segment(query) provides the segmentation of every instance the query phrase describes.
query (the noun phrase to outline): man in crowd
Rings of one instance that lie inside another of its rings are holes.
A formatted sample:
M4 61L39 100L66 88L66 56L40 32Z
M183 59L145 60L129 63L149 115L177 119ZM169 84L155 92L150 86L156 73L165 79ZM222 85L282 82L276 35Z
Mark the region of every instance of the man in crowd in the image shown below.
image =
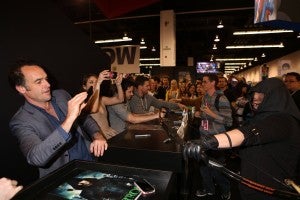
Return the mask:
M21 150L26 158L28 163L39 168L39 175L42 177L55 170L70 161L75 159L88 160L93 160L93 156L99 157L103 155L108 146L96 122L88 115L84 116L80 116L81 111L87 105L84 102L87 96L87 92L83 92L76 95L72 98L65 90L55 90L51 92L50 85L47 74L43 68L38 64L32 61L20 60L10 72L9 77L9 83L17 92L25 98L25 102L11 119L9 126L12 133L17 139Z
M162 100L159 100L148 93L150 87L149 82L149 78L148 78L144 76L137 76L135 80L135 85L136 89L134 90L134 94L132 98L129 102L130 108L133 113L140 114L144 114L149 113L149 109L151 105L152 106L159 109L163 108L174 109L183 109L187 108L182 104L178 103L167 102Z
M163 76L161 80L162 80L162 85L159 86L157 90L157 94L156 92L155 96L157 99L165 100L166 96L166 92L169 88L169 78L167 76Z
M130 99L133 97L134 83L134 82L129 79L123 79L122 83L121 83L123 91L124 91L125 101L122 103L109 106L107 108L109 115L109 120L111 127L119 133L123 132L126 128L126 126L127 122L134 123L140 123L152 120L157 119L160 117L164 117L166 113L160 113L160 112L148 114L137 114L131 113L129 103Z
M300 110L300 74L296 72L290 72L286 74L285 79L284 81L287 88L290 92L291 95L299 110Z
M202 100L200 116L201 120L201 124L199 128L200 132L200 136L205 135L213 135L222 132L226 131L226 126L232 126L232 114L230 104L228 100L221 90L218 90L217 86L218 84L218 76L214 74L209 74L203 76L202 84L205 91L205 94ZM203 189L196 192L196 196L200 196L199 197L216 195L215 183L219 186L222 199L230 199L230 182L223 174L216 170L208 167L205 165L201 165L200 170L202 178L202 185ZM221 152L216 151L212 151L208 153L221 162L225 162L225 155Z

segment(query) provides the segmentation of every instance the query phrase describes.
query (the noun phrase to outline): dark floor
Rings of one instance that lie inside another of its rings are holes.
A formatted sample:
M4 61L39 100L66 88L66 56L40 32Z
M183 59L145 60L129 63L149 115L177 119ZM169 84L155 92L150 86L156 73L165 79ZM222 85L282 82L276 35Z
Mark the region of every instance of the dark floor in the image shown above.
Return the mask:
M196 191L197 190L201 188L201 178L199 170L199 165L197 162L189 161L189 167L188 178L186 189L186 191L180 192L183 194L181 199L188 200L221 200L220 196L217 194L213 196L205 197L198 197L195 195ZM226 168L230 169L230 170L235 172L239 172L240 162L240 161L239 157L238 157L233 154L229 152L226 157ZM238 187L238 183L234 180L230 178L227 178L230 180L231 184L231 200L241 200ZM216 187L216 191L217 189L217 185Z

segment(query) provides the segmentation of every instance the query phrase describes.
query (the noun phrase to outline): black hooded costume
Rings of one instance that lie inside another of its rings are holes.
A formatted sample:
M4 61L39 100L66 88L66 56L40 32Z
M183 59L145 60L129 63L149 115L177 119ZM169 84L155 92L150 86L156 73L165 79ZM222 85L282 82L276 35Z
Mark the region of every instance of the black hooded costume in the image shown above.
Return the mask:
M300 113L283 82L276 78L269 78L259 83L250 90L252 93L256 92L264 94L264 99L255 112L254 116L245 126L238 128L244 135L245 139L240 148L241 166L241 175L246 178L253 180L257 182L277 189L288 190L283 184L285 179L290 179L299 184L300 158ZM280 199L249 188L243 185L240 185L241 198L249 200L253 199L258 200L262 199L275 200Z

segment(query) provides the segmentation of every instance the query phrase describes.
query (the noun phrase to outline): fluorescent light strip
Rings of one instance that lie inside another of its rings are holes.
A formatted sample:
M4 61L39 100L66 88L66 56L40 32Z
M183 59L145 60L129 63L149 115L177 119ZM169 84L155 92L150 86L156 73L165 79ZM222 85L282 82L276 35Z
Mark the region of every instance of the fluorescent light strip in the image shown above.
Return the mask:
M237 68L240 68L240 66L225 66L225 69L230 69L235 68L233 69Z
M225 63L225 66L230 65L243 65L247 63L243 62L237 63L232 63L228 62L230 63Z
M285 30L281 29L283 30L267 30L251 31L238 31L233 33L233 35L245 35L260 34L267 34L282 33L289 33L294 31L290 30Z
M147 49L147 46L140 46L140 49Z
M250 60L254 60L254 58L217 58L216 61L239 61Z
M144 61L155 60L160 60L160 58L140 58L140 61Z
M226 49L238 49L253 48L282 48L284 47L283 43L279 43L281 44L267 45L244 45L230 46L226 46Z
M160 66L160 63L156 64L147 64L143 63L142 65L141 62L139 66Z
M127 38L125 39L121 38L119 39L115 39L101 40L96 40L95 42L96 44L103 43L110 43L119 42L132 41L132 38Z

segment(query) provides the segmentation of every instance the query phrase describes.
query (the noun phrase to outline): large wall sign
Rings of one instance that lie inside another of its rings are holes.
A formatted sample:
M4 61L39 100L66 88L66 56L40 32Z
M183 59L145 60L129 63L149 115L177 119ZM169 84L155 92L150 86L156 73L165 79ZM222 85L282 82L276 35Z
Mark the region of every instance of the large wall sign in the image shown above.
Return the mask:
M106 53L107 53L111 60L111 70L114 71L121 73L140 73L139 61L140 57L140 47L137 45L125 45L123 46L107 47L103 47L102 50Z

